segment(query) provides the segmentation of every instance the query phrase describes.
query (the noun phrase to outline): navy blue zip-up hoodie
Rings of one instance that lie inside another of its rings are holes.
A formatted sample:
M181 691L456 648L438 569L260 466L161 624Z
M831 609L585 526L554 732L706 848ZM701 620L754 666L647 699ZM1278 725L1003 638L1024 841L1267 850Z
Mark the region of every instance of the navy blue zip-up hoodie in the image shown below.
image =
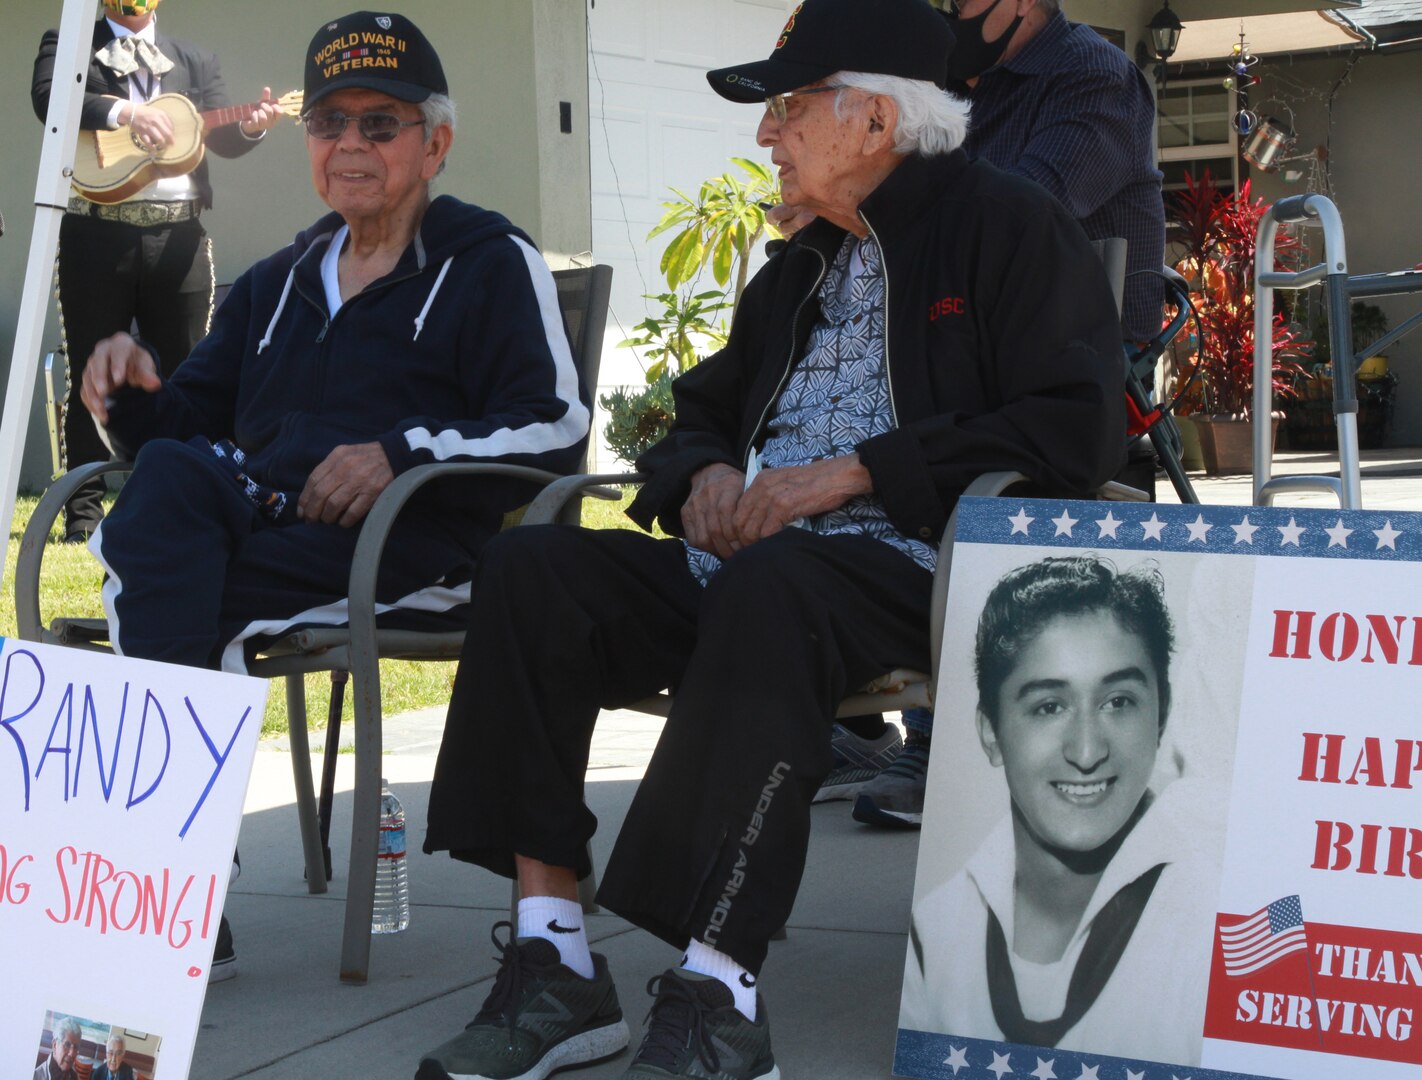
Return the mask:
M282 490L299 493L314 468L338 445L379 441L397 475L418 463L492 459L568 473L581 463L590 421L587 395L573 364L550 271L527 236L497 213L442 195L429 205L417 235L391 273L369 285L329 317L320 263L343 219L331 212L299 235L291 246L261 261L239 278L215 316L210 333L156 394L124 387L111 407L108 431L117 451L130 456L149 438L229 438L249 456L247 470L256 480ZM482 517L518 505L518 495L504 494L494 508L481 496Z

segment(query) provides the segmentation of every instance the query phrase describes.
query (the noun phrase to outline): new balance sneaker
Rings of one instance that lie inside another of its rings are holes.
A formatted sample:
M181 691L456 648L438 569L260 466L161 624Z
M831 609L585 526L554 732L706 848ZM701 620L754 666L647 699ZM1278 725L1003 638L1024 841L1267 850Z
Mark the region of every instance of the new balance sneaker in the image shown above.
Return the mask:
M717 979L677 967L651 979L647 990L656 997L648 1018L648 1031L623 1080L664 1080L669 1077L688 1077L700 1080L779 1080L780 1075L771 1051L769 1029L763 1001L757 997L758 1022L752 1022L736 1009L731 991Z
M904 744L896 726L886 723L884 733L874 740L862 738L836 722L832 727L831 747L834 758L834 766L817 791L812 801L816 803L828 801L854 799L868 782L872 780L897 757Z
M620 1053L631 1040L604 956L592 953L595 972L589 980L561 964L556 946L542 938L513 938L513 925L506 921L496 924L491 936L502 957L494 986L480 1010L463 1032L425 1056L420 1063L415 1080L540 1080L558 1069L600 1061ZM499 941L498 929L507 928L509 941Z
M915 739L912 735L894 762L863 787L855 802L852 814L855 820L868 824L905 829L917 829L921 827L930 744L927 740Z

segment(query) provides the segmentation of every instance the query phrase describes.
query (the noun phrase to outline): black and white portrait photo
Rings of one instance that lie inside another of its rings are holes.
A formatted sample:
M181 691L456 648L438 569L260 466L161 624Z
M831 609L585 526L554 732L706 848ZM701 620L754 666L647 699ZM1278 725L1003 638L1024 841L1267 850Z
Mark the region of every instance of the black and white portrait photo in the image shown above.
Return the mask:
M929 781L900 1021L901 1029L1190 1065L1200 1057L1240 688L1245 621L1192 605L1196 562L1176 554L1070 552L1025 563L1020 548L984 552L964 585L955 561L950 610L977 613L950 619L939 686L941 716ZM1247 587L1248 567L1240 563L1238 584L1213 578L1209 588Z

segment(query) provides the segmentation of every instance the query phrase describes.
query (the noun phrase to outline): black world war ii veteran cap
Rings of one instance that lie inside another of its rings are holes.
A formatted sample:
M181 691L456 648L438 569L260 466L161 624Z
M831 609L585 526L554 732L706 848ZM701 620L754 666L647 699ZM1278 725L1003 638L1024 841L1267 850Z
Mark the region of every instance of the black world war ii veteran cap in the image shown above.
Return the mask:
M321 98L336 90L351 88L372 89L410 103L422 103L433 93L448 94L448 84L438 56L430 42L410 20L402 15L359 11L324 24L311 41L306 58L303 111L311 109Z
M819 81L841 70L890 75L944 85L947 58L955 39L945 19L924 0L803 0L793 10L768 59L710 71L707 77L712 88L723 97L739 103L751 103Z

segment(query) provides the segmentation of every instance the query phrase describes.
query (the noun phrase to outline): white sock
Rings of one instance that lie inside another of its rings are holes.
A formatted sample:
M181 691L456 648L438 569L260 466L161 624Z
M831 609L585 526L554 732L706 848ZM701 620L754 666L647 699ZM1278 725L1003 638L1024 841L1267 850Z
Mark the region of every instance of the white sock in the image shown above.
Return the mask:
M585 978L593 978L594 969L583 920L583 912L580 902L551 897L534 897L520 898L518 905L518 923L517 936L521 938L538 937L549 941L557 947L562 964Z
M689 943L681 965L690 971L718 979L732 992L736 1008L750 1021L756 1021L756 978L727 955L694 939Z

